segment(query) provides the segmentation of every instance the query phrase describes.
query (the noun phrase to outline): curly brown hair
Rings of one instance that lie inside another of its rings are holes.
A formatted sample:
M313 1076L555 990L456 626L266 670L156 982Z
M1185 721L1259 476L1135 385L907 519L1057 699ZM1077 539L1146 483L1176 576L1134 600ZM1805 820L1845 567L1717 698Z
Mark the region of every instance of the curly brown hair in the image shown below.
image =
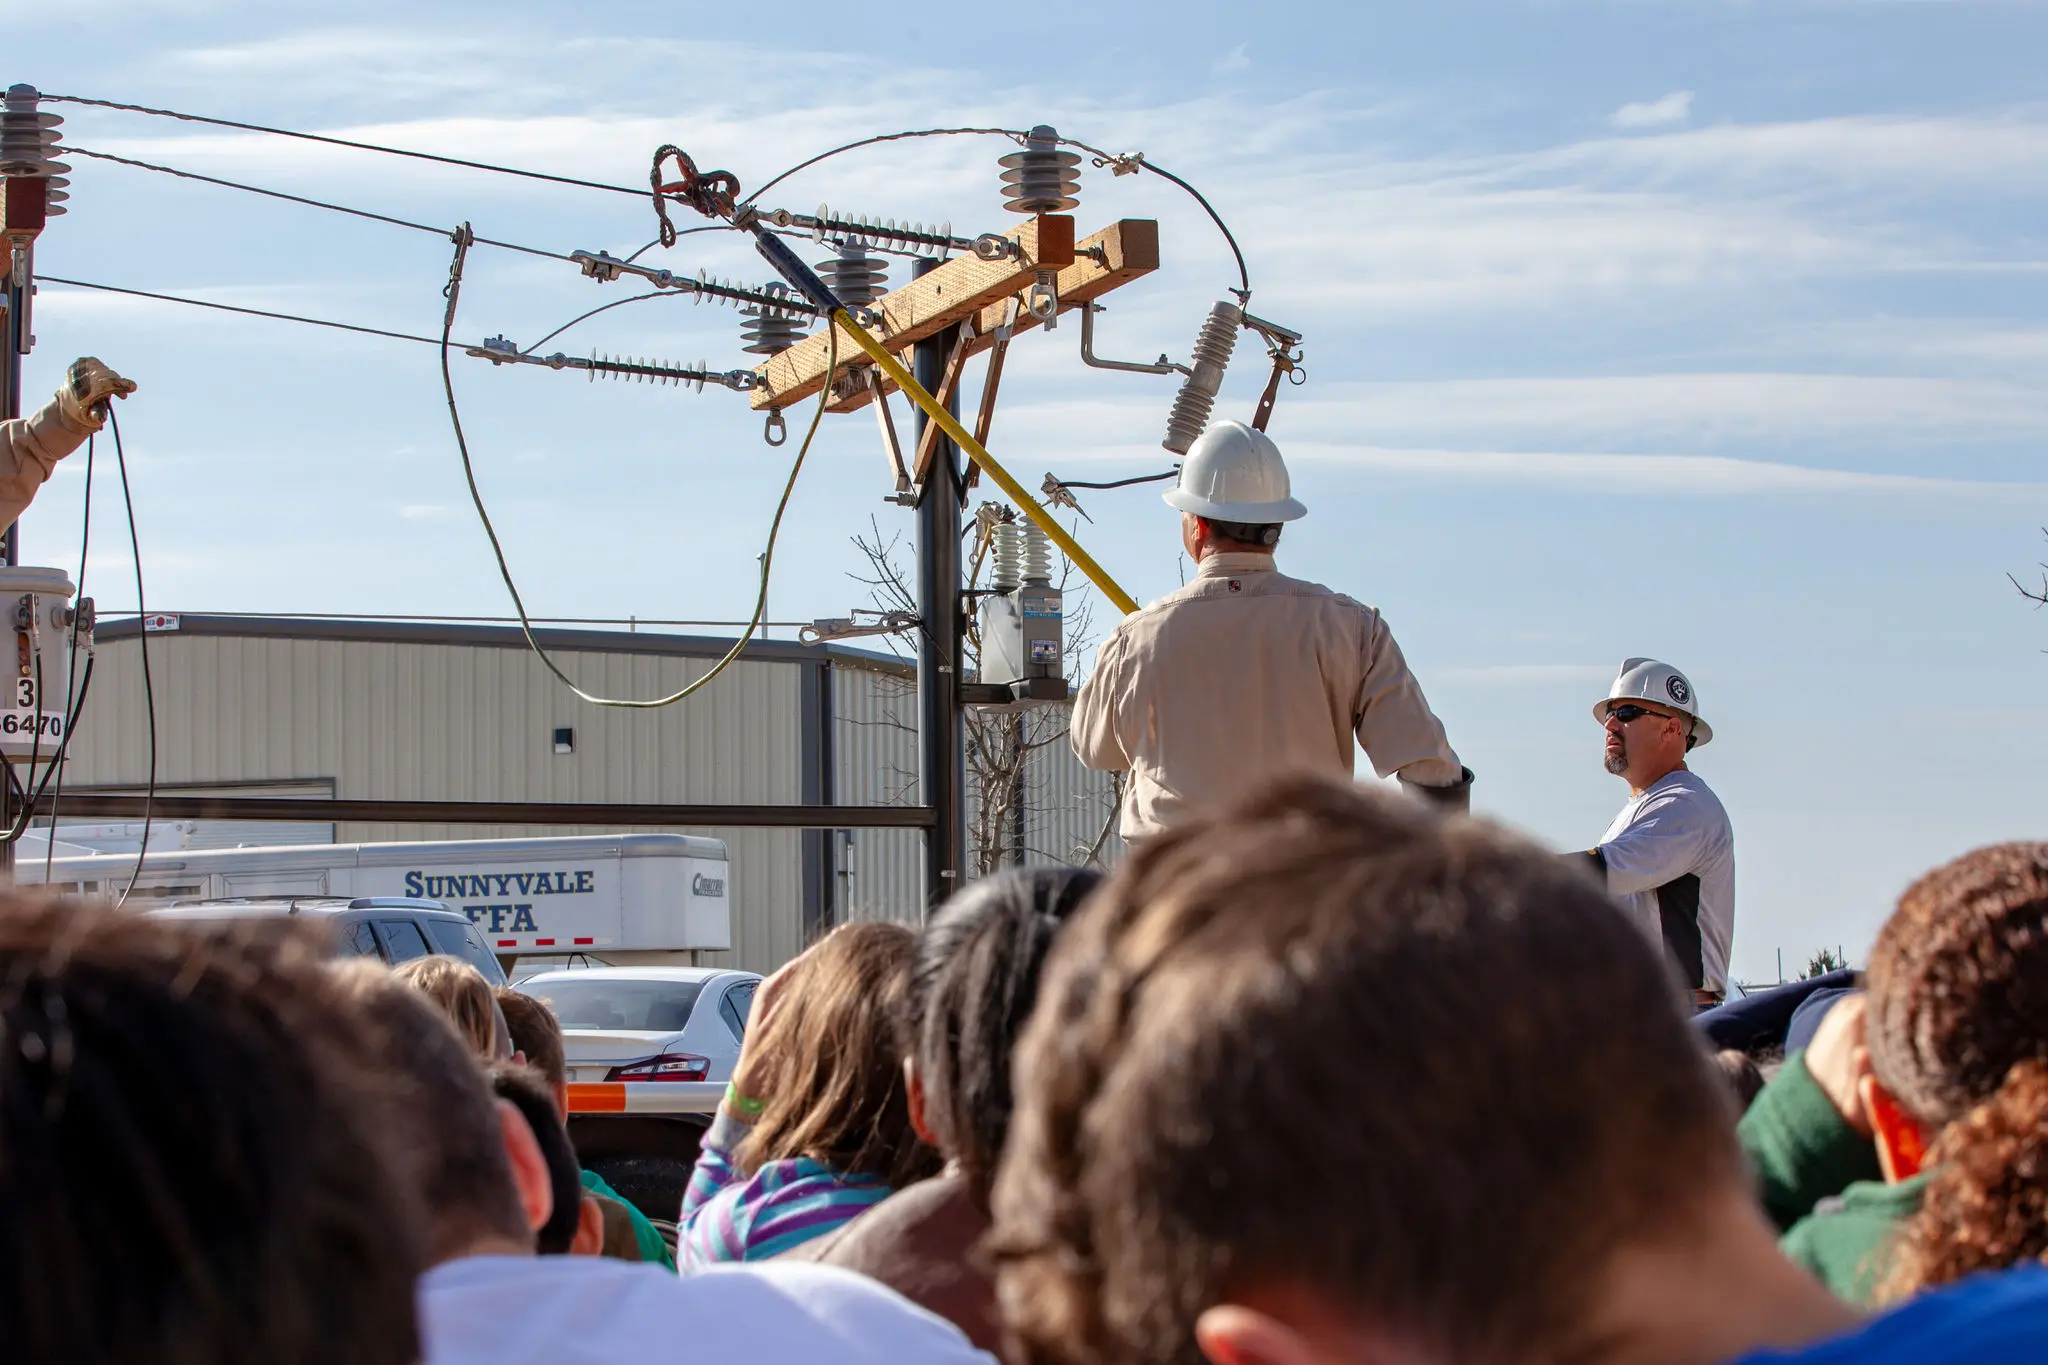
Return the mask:
M1565 1359L1584 1347L1586 1306L1618 1247L1683 1230L1692 1207L1746 1190L1729 1096L1709 1067L1658 953L1592 882L1554 856L1479 822L1439 819L1415 804L1324 779L1293 778L1143 844L1060 932L1015 1062L1016 1110L995 1183L993 1236L1002 1311L1026 1365L1200 1365L1193 1324L1206 1308L1262 1285L1307 1288L1451 1359Z
M2026 842L1983 847L1929 873L1907 890L1874 946L1869 972L1868 1039L1872 1069L1879 1083L1934 1137L1927 1164L1933 1172L1919 1211L1901 1227L1878 1297L1893 1301L1980 1271L2048 1256L2048 843Z

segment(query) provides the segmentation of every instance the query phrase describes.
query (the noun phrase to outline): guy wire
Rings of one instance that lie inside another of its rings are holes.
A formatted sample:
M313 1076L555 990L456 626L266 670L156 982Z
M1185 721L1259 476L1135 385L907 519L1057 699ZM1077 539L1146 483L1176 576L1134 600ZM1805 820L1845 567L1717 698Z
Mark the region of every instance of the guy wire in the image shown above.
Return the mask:
M826 380L809 427L796 454L776 508L762 556L757 600L744 633L704 676L673 693L654 699L619 699L602 697L585 691L563 671L537 639L502 546L481 495L462 425L449 362L452 330L456 316L463 270L471 238L466 224L450 235L455 247L445 294L447 301L440 351L440 364L447 403L470 496L489 541L502 580L516 610L526 644L548 671L576 696L593 705L626 709L657 709L679 702L701 690L733 663L756 634L766 614L773 556L786 509L833 392L831 381L837 365L837 328L829 328Z

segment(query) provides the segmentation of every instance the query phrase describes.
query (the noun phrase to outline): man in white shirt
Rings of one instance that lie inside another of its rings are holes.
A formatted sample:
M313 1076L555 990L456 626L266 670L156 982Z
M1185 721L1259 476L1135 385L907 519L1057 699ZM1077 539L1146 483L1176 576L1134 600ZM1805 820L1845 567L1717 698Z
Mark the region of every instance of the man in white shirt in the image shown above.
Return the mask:
M1687 754L1713 738L1689 679L1670 665L1640 657L1626 660L1607 697L1594 706L1594 717L1606 728L1605 769L1629 782L1631 798L1587 857L1611 894L1630 910L1647 935L1660 942L1700 1009L1724 999L1734 920L1734 854L1732 828L1724 807L1708 785L1687 767Z
M547 1222L553 1199L547 1164L518 1109L494 1098L463 1043L427 1000L385 973L358 963L337 969L362 1016L361 1040L389 1080L389 1113L379 1116L428 1224L429 1266L416 1291L425 1365L617 1365L664 1359L746 1360L752 1365L832 1361L863 1365L994 1365L957 1328L864 1276L822 1265L736 1266L684 1280L656 1265L582 1256L534 1256L534 1230Z

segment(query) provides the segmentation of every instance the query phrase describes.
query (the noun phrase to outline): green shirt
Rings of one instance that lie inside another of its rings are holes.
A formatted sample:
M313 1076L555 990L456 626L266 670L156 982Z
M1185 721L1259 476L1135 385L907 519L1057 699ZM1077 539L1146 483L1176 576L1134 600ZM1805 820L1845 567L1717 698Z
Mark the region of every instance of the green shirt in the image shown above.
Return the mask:
M1786 1233L1780 1244L1787 1256L1808 1269L1838 1296L1851 1303L1868 1305L1888 1266L1889 1243L1898 1225L1918 1211L1930 1172L1899 1183L1859 1182L1848 1187L1837 1199L1828 1201Z
M614 1200L625 1208L631 1219L641 1257L644 1262L662 1265L673 1273L676 1269L675 1261L660 1233L640 1210L630 1201L623 1198L598 1174L587 1169L581 1171L582 1188L587 1192Z

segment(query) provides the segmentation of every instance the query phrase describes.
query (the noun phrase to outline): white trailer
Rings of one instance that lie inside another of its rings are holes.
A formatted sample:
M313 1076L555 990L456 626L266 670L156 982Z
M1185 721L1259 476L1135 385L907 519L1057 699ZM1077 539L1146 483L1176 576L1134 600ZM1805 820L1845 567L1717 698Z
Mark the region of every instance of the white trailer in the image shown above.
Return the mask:
M438 900L466 913L502 960L528 955L587 954L615 964L692 964L699 952L726 950L732 945L727 846L721 840L675 834L618 834L543 838L368 844L329 844L204 851L173 850L145 855L133 895L151 900L283 896L394 896ZM114 852L53 859L48 884L85 895L117 893L135 872L135 854ZM38 858L17 863L16 878L22 884L44 883L44 861Z

